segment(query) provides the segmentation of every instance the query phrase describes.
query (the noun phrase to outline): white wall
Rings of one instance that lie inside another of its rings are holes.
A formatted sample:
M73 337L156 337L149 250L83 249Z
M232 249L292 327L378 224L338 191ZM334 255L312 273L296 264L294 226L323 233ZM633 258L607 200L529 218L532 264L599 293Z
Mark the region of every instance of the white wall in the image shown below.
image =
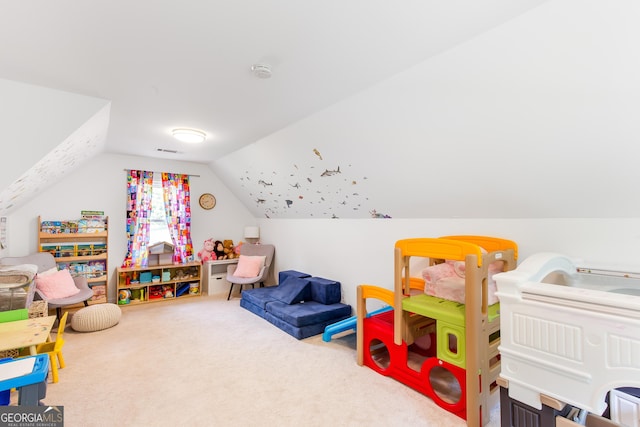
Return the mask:
M356 298L356 287L360 284L371 284L393 290L394 259L393 254L395 242L400 239L420 237L434 237L459 234L486 235L513 240L519 245L519 262L534 253L546 251L564 254L583 260L585 266L604 266L640 272L640 219L548 219L379 219L325 220L315 219L285 220L263 219L259 221L262 242L276 244L275 271L293 269L313 275L341 281L343 288L343 300L355 308Z
M293 269L340 281L343 286L343 300L355 307L356 286L365 283L393 289L393 246L398 239L416 237L434 237L452 234L483 234L515 240L519 246L520 260L538 251L553 251L584 259L587 265L607 265L640 271L640 219L427 219L254 219L207 166L193 163L165 161L125 156L104 154L93 159L78 171L53 185L51 189L25 205L9 216L8 247L1 256L17 256L37 250L37 215L47 219L76 219L82 210L104 210L110 219L109 256L111 277L109 287L109 298L115 300L115 268L121 263L126 251L125 221L126 175L124 169L135 168L197 174L190 182L195 199L203 192L211 192L217 196L218 205L211 211L201 210L194 201L192 210L194 248L199 249L201 242L208 237L230 238L237 242L243 239L242 232L245 225L259 223L262 242L276 244L273 272L277 280L277 271Z
M192 204L192 237L196 254L201 247L204 240L213 237L217 239L232 239L236 243L241 240L244 226L255 224L255 219L229 190L206 165L186 162L179 162L120 155L102 154L90 160L83 166L13 212L9 215L8 248L1 252L1 256L18 256L37 251L37 217L41 216L43 220L63 220L79 218L81 210L95 210L104 211L109 217L109 267L110 279L108 292L110 301L115 301L115 270L122 262L126 253L126 204L127 188L125 169L137 169L191 174L200 176L191 178ZM196 199L204 192L213 193L217 199L217 205L213 210L207 211L199 207Z

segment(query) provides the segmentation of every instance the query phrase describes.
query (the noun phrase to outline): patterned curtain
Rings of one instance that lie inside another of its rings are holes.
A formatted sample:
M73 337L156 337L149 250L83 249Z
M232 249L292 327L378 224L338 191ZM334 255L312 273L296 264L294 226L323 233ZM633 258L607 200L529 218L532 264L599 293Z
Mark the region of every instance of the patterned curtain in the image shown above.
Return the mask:
M151 209L152 211L153 177L153 172L148 171L130 170L127 177L127 191L128 195L127 206L127 218L126 229L128 241L127 254L122 264L122 267L146 267L148 260L148 251Z
M167 224L171 235L174 248L173 263L184 263L190 260L193 255L193 249L190 231L191 227L190 194L189 175L168 173L162 172L162 183Z

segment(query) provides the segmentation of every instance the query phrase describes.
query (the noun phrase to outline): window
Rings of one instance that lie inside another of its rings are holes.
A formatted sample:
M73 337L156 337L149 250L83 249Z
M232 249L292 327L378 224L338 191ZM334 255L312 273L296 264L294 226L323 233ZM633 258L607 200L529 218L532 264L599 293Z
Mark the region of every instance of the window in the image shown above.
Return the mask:
M127 177L127 213L126 217L127 247L127 253L122 264L124 268L141 266L146 267L148 262L148 248L150 244L166 241L174 245L173 263L186 263L193 259L193 247L190 234L191 226L190 194L189 175L165 172L159 173L154 173L150 171L129 170Z
M149 241L151 245L161 242L167 242L172 243L172 240L166 220L166 215L162 185L161 174L156 172L153 179L152 208L150 216L150 222Z

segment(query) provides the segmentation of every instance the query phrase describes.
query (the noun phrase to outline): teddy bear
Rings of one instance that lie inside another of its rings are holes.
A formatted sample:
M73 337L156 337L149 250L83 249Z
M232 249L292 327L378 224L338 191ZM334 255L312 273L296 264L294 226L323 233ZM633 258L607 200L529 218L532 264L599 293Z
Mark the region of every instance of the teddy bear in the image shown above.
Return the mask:
M236 258L236 254L234 250L233 240L224 240L223 244L225 256L226 256L226 259L232 259Z
M225 254L223 242L217 239L214 243L214 247L213 251L216 255L217 259L222 260L226 259L226 254Z
M208 239L204 241L203 248L196 254L202 262L204 262L217 259L217 255L214 251L214 243L212 239Z

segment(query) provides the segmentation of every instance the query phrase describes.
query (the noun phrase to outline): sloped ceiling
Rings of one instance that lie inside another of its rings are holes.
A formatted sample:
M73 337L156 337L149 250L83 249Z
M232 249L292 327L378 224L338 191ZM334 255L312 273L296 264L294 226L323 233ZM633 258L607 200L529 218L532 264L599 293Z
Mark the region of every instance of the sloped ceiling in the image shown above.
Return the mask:
M110 101L4 80L0 80L0 91L3 95L0 104L0 121L3 131L2 173L0 175L0 215L4 215L56 182L60 177L75 170L83 161L96 155L104 150L109 122Z
M635 166L640 65L635 41L640 39L639 6L632 0L611 3L594 0L513 1L509 0L407 1L306 2L242 0L235 2L189 0L177 3L115 1L92 4L75 0L50 2L5 2L0 13L0 37L9 41L0 45L0 77L110 102L108 130L95 128L94 135L105 135L104 149L111 152L207 163L256 216L273 218L450 217L637 217L640 199L631 196L640 177ZM210 136L202 146L184 146L170 139L169 130L184 126L204 129ZM255 79L249 68L257 61L272 65L271 79ZM72 134L46 141L44 154L29 163L35 166ZM16 140L14 145L31 157L38 146ZM0 96L6 111L16 99ZM2 193L4 204L17 190ZM76 122L78 130L93 116Z
M379 0L328 1L262 0L189 0L166 2L150 0L89 2L76 0L2 2L0 13L0 74L0 78L22 82L112 101L107 147L108 152L208 163L281 129L309 115L508 20L544 2L540 0L447 0L405 0L398 2ZM177 127L190 127L205 130L208 140L199 146L181 144L170 137L170 130ZM255 78L250 70L254 63L267 63L274 74L269 80Z
M640 102L640 51L635 47L640 37L640 5L636 2L556 1L546 4L390 78L213 163L214 168L257 217L278 218L596 218L639 217L640 198L635 196L640 175L636 160L640 154Z

